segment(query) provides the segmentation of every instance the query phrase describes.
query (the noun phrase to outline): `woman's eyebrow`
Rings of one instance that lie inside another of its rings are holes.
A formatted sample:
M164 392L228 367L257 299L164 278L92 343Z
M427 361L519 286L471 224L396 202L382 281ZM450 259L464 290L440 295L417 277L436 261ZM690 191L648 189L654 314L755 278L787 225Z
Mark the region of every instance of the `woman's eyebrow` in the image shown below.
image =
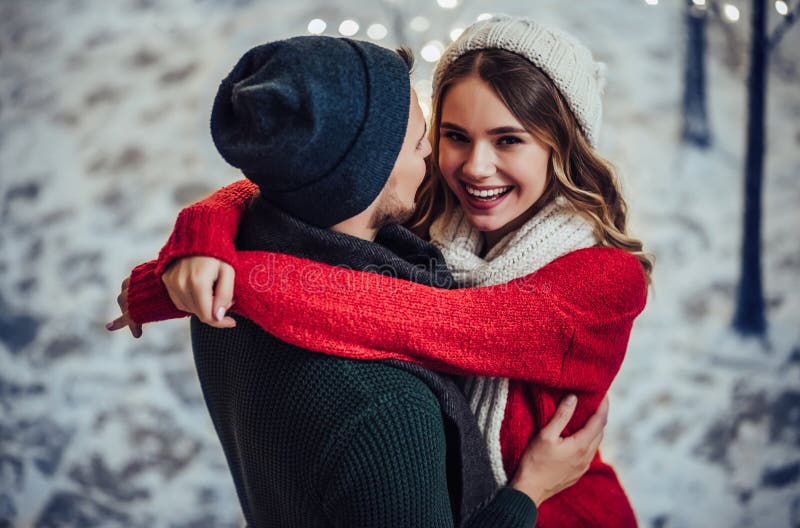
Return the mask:
M511 126L504 126L502 127L497 127L489 130L486 132L490 135L495 135L513 133L519 133L526 134L530 132L522 128Z
M503 126L499 127L493 128L487 131L487 135L496 135L512 133L523 134L529 134L529 132L522 128L511 126ZM440 125L441 128L445 128L455 130L464 133L468 132L464 128L450 122L442 122Z
M441 128L446 128L455 130L461 132L467 132L464 128L452 123L448 122L443 122L439 124Z

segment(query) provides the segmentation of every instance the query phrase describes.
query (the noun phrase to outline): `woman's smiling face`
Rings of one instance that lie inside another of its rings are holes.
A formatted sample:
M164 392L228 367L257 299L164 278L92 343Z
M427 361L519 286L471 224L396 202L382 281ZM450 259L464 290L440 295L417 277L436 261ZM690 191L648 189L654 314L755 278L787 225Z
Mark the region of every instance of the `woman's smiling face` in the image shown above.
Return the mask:
M546 187L550 151L550 147L542 143L526 130L487 83L474 75L454 83L445 94L442 105L439 135L438 165L449 187L457 197L462 208L471 224L496 240L520 226L534 214L532 207L542 195Z

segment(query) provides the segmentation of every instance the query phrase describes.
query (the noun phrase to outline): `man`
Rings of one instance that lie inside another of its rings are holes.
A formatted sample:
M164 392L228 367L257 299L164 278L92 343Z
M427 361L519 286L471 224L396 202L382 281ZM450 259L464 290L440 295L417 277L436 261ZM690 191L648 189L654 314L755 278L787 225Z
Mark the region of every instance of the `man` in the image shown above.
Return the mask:
M511 486L495 491L483 441L462 394L452 381L413 365L396 362L359 362L311 353L278 340L242 316L234 315L235 323L222 330L192 319L192 344L204 395L227 458L246 520L252 526L437 527L444 526L531 527L536 521L536 504L576 481L587 467L602 431L605 411L599 413L569 446L558 438L571 413L567 405L532 443ZM244 55L221 85L212 110L211 126L214 142L222 155L262 190L243 217L236 240L237 249L280 252L359 270L390 270L397 277L440 287L454 286L440 253L398 225L409 216L431 147L426 137L425 121L410 83L411 58L365 42L325 37L299 37L254 48ZM119 301L124 315L109 325L109 330L128 325L139 334L141 329L130 319L124 292ZM140 267L131 280L138 281L152 269Z

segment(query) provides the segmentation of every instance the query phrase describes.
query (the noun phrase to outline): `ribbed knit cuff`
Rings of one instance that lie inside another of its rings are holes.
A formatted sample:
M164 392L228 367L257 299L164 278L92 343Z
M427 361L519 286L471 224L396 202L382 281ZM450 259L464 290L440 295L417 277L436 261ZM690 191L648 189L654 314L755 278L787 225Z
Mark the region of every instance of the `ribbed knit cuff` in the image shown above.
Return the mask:
M209 208L195 205L181 211L178 217L170 238L160 252L154 272L160 277L166 269L174 260L190 256L206 256L216 258L234 266L237 261L234 242L241 214L241 210L229 208Z
M128 291L128 309L130 317L139 324L184 317L190 314L177 309L172 302L159 274L156 273L156 261L149 261L134 268L131 273Z
M523 526L534 527L538 517L538 511L534 502L525 494L515 489L508 487L504 487L497 494L491 503L486 507L478 512L469 519L466 525L471 528L476 527L490 526L494 528L517 528Z
M515 489L509 487L505 487L498 493L498 497L502 497L502 499L507 508L508 513L522 523L531 526L535 525L538 515L538 510L536 505L532 499L525 494Z

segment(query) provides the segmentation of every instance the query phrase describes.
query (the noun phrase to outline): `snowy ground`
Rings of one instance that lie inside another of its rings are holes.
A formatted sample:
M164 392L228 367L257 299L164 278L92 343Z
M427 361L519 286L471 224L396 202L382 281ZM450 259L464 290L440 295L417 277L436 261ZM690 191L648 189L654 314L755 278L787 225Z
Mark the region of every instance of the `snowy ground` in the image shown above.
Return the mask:
M579 35L609 67L605 127L600 149L619 166L630 198L633 229L657 257L654 294L635 328L627 360L612 390L612 415L604 451L615 464L644 527L800 527L800 225L800 89L800 27L793 28L782 43L770 77L769 144L765 191L764 269L770 328L768 346L740 341L729 334L738 271L746 64L716 26L710 29L709 98L715 145L705 153L686 148L676 142L682 84L681 1L651 7L638 0L467 2L455 11L443 11L433 0L384 3L356 0L333 6L306 0L279 2L235 0L60 0L0 1L0 444L0 526L235 526L240 522L235 494L193 372L186 321L148 327L142 340L105 332L101 325L113 315L119 283L134 264L155 254L165 238L178 208L237 177L215 154L207 129L208 112L217 84L243 51L256 43L304 32L310 18L324 18L332 30L350 16L365 26L378 21L389 27L390 46L401 29L417 50L426 39L446 40L451 27L465 25L484 11L531 15ZM406 27L415 14L427 15L432 26L421 35ZM416 78L430 78L430 66L421 64Z

